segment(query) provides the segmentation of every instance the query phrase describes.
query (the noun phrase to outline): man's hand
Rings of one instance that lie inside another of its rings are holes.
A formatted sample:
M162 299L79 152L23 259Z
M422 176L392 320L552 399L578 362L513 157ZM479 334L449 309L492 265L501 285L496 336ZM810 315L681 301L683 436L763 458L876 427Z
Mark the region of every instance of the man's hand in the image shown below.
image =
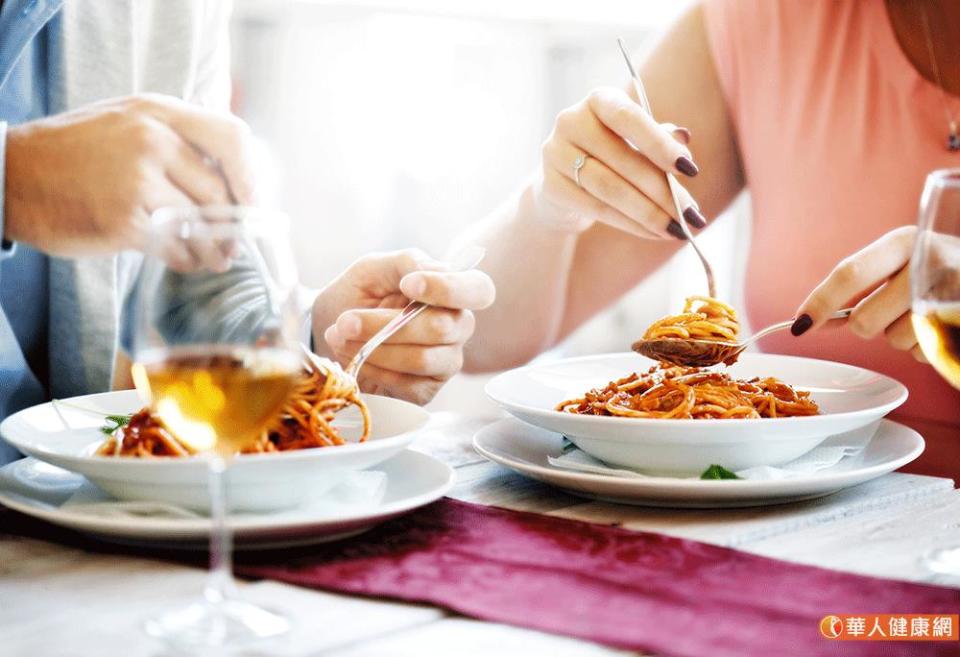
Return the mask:
M313 306L314 347L317 353L331 357L346 365L363 344L388 322L411 300L424 301L432 306L373 352L359 373L360 387L366 392L388 395L424 404L462 367L464 345L474 331L473 310L480 310L492 304L495 296L494 284L487 275L477 270L462 272L445 271L444 265L415 250L369 255L358 260L319 294Z
M251 202L252 177L246 152L249 131L244 123L232 115L210 111L168 96L145 95L98 102L76 110L8 128L4 206L4 239L25 242L50 255L71 256L106 254L129 248L142 249L146 246L150 212L160 207Z

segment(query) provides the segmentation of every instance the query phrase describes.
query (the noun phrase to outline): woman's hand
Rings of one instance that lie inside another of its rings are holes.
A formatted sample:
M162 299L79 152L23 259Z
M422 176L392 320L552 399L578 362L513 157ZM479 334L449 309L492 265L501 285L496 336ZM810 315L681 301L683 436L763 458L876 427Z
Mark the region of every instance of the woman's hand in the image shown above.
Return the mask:
M910 351L918 361L927 362L918 346L910 318L911 300L909 265L916 233L916 226L904 226L891 231L838 264L823 282L818 285L799 308L791 331L796 337L822 324L829 315L845 306L853 299L866 295L855 307L847 323L848 328L856 335L865 339L871 339L883 333L888 343L896 349Z
M658 124L624 91L614 88L603 88L592 91L583 101L559 114L551 134L542 148L542 171L538 186L539 215L551 226L569 232L585 231L596 219L638 237L659 239L672 237L683 239L672 197L663 172L669 171L689 178L699 173L687 145L691 133L685 129L668 124ZM696 203L687 191L681 188L679 198L687 222L697 228L704 228L706 222ZM579 172L579 186L576 179L575 164L581 156L587 156Z
M389 395L422 404L429 402L444 383L462 368L464 345L474 331L474 312L493 304L495 293L493 282L486 274L477 270L462 272L445 271L445 265L416 250L368 255L358 260L319 294L313 307L314 346L317 353L331 357L346 365L363 344L386 324L412 299L433 305L372 353L359 373L360 388L366 392Z

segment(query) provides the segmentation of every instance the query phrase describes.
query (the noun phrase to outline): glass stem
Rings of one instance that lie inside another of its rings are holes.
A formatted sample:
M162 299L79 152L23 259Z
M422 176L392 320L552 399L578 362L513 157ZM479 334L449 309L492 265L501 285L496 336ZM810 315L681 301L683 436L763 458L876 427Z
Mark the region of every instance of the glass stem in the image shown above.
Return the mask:
M235 584L232 572L232 534L227 525L228 501L226 480L227 474L227 465L223 456L216 454L209 459L208 482L210 495L211 529L209 551L210 567L204 595L210 604L218 604L235 597Z

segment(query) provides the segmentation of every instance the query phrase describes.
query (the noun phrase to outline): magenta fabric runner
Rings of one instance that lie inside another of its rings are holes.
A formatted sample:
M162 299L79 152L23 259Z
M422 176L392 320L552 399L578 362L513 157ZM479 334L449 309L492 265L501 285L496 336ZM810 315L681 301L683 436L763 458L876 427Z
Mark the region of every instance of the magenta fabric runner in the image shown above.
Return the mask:
M329 545L279 565L245 565L236 570L244 575L279 580L307 587L435 604L465 615L672 657L748 657L840 655L960 655L959 642L837 642L820 637L819 620L827 614L888 613L960 613L960 590L861 576L771 559L695 541L443 499L419 511L387 523L355 539Z

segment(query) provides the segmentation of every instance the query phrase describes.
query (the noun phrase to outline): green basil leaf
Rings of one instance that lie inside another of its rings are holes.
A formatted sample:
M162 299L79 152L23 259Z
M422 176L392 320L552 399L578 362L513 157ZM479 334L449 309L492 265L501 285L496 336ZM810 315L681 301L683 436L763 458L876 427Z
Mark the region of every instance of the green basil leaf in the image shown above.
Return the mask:
M741 478L731 471L718 464L712 464L701 474L700 478L706 480L736 480Z

